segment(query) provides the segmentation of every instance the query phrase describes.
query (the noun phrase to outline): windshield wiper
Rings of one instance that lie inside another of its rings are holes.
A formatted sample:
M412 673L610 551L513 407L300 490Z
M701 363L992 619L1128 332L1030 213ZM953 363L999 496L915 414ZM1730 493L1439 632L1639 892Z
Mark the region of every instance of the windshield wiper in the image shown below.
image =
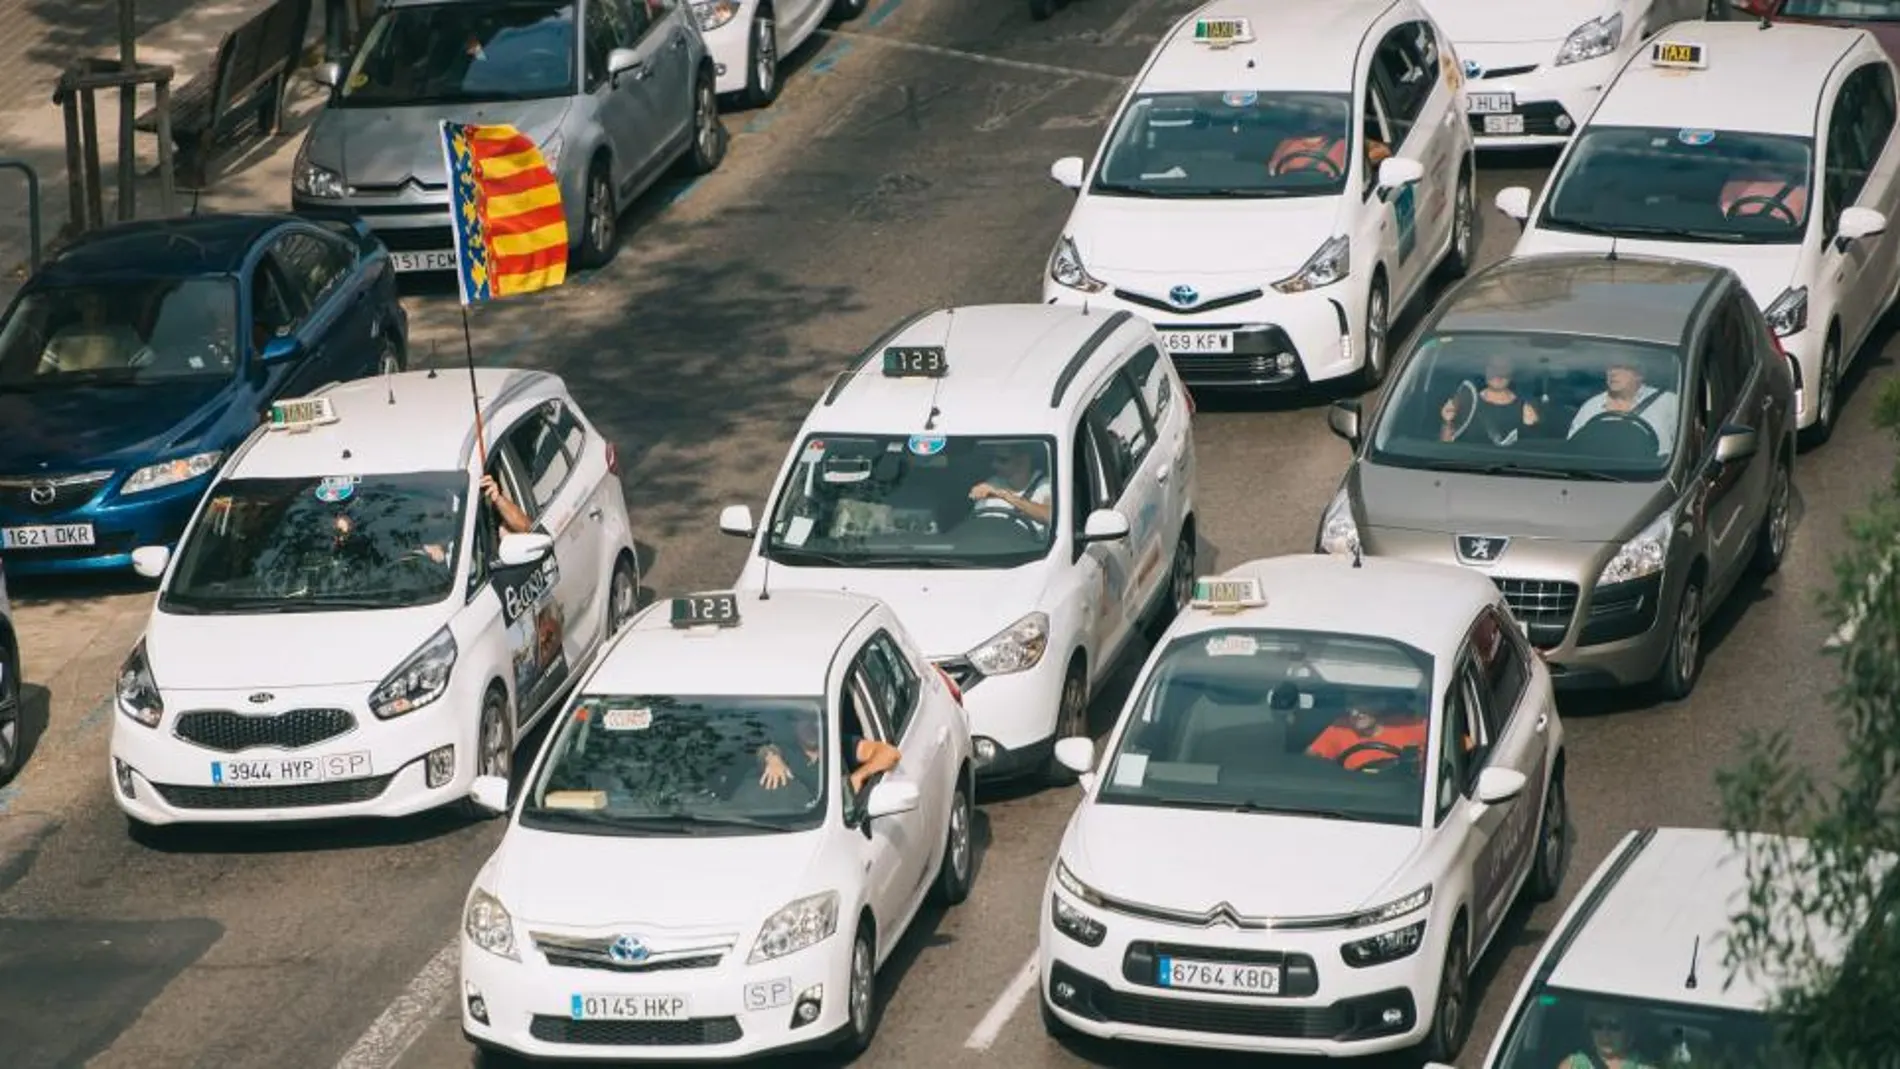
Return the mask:
M1610 224L1590 222L1562 216L1551 215L1546 217L1551 225L1575 231L1613 238L1622 237L1683 238L1734 243L1749 243L1751 239L1746 234L1662 225L1629 223Z
M1319 819L1329 819L1359 822L1377 822L1377 817L1327 809L1268 805L1251 800L1243 800L1238 802L1206 799L1161 798L1157 799L1143 799L1143 803L1166 807L1246 814L1277 815Z
M959 569L984 567L981 562L963 558L923 555L887 555L855 558L851 561L852 565L866 567L905 567Z
M602 811L567 809L552 807L534 807L526 810L523 816L544 819L554 822L565 822L612 829L618 834L628 835L649 834L683 836L694 834L690 827L664 818L615 816Z
M776 544L768 544L768 550L772 560L785 564L802 563L812 563L840 567L850 567L857 563L855 559L839 554L830 554L812 550Z
M1429 465L1429 470L1501 476L1510 476L1622 483L1630 481L1623 477L1595 470L1547 468L1510 463L1496 462L1487 464L1448 462L1437 462Z

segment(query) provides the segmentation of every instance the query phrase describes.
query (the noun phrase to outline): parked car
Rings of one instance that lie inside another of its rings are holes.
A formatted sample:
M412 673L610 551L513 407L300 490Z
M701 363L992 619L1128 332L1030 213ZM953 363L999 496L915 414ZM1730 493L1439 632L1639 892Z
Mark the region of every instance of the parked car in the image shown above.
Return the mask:
M325 384L404 367L408 326L385 249L365 228L325 225L286 214L200 215L110 227L72 243L30 279L0 320L0 498L0 555L14 574L129 569L137 547L173 545L224 457L257 425L274 398Z
M843 22L862 14L869 0L692 0L692 9L714 62L717 92L722 95L737 95L746 106L761 107L774 102L781 89L780 67L782 58L803 45L821 26L828 15Z
M1900 4L1889 0L1732 0L1734 8L1739 15L1765 16L1775 22L1804 22L1865 29L1874 35L1890 56L1900 62Z

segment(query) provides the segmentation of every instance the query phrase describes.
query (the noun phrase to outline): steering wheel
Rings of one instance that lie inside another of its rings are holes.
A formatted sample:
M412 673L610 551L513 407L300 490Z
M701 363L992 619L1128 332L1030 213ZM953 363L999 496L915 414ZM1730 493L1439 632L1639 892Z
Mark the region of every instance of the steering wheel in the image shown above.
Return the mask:
M1757 206L1767 208L1766 212L1747 213L1753 215L1764 214L1782 219L1791 227L1799 226L1799 220L1794 210L1778 196L1757 194L1739 197L1724 210L1725 217L1733 219L1743 214L1740 209Z
M1289 172L1288 164L1297 160L1306 160L1317 164L1324 170L1326 179L1339 179L1342 175L1341 167L1324 153L1311 150L1297 150L1285 154L1275 165L1272 172L1276 176L1283 176Z
M1406 748L1379 741L1373 740L1354 744L1341 753L1335 760L1343 767L1349 767L1348 760L1361 752L1375 753L1379 755L1366 763L1351 770L1361 772L1379 772L1403 760L1406 754Z
M1605 411L1590 418L1574 437L1579 437L1598 424L1603 424L1606 428L1619 426L1639 432L1646 444L1645 448L1652 453L1660 453L1661 445L1659 437L1655 429L1640 416L1627 412L1615 412Z
M975 510L971 515L971 519L996 519L1010 522L1026 533L1033 535L1037 534L1034 522L1012 507L1005 509L992 508Z

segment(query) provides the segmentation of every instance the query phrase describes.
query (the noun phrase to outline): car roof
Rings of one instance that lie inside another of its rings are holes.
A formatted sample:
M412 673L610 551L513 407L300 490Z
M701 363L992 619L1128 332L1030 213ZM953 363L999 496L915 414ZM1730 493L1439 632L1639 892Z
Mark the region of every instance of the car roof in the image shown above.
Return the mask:
M437 372L419 370L346 382L315 392L330 401L338 420L304 430L273 431L261 427L236 457L224 477L270 478L321 475L362 475L467 469L475 443L474 412L468 375L464 370ZM476 388L483 400L484 422L491 432L505 409L564 396L565 390L557 375L529 370L486 368L475 371Z
M1558 937L1564 940L1544 967L1549 985L1571 990L1719 1008L1762 1010L1771 1005L1781 987L1774 975L1751 969L1740 970L1728 984L1726 958L1733 916L1747 906L1749 883L1745 853L1778 838L1751 832L1736 842L1720 829L1664 827L1633 832L1604 865L1603 872L1621 865L1592 895L1574 926ZM1839 961L1849 942L1817 924L1809 926L1818 954ZM1796 857L1810 849L1806 839L1780 839ZM1692 964L1698 983L1689 986Z
M1689 71L1651 66L1648 49L1639 49L1609 88L1586 126L1608 125L1744 131L1813 137L1817 129L1820 95L1832 69L1859 43L1879 47L1865 30L1777 22L1764 31L1759 20L1695 21L1673 24L1656 40L1704 45L1707 69ZM1763 71L1774 71L1774 77L1762 78Z
M1432 325L1433 331L1515 331L1618 338L1676 346L1682 341L1705 296L1730 272L1719 266L1683 260L1593 253L1561 253L1506 258L1475 274L1446 296Z
M1117 331L1140 322L1127 313L1038 304L992 304L929 311L906 321L869 349L833 385L810 413L808 429L833 433L911 434L926 431L943 435L1056 433L1067 430L1063 420L1070 405L1052 406L1051 397L1058 383L1065 384L1065 400L1085 401L1092 378L1085 372L1110 347L1105 344ZM886 378L883 373L883 351L891 346L943 346L948 369L942 378ZM1091 341L1097 343L1078 372L1068 370Z
M825 696L832 662L852 630L881 604L873 597L842 592L784 589L763 597L756 592L736 593L740 622L734 627L674 628L671 623L672 599L661 599L638 614L606 653L583 689L590 694Z
M1373 22L1407 0L1338 0L1319 4L1308 0L1214 0L1180 20L1165 37L1140 84L1141 92L1182 92L1222 90L1351 92L1356 74L1356 62L1363 39ZM1254 41L1218 49L1195 42L1195 24L1202 18L1243 18L1249 20Z
M123 223L84 235L65 247L43 267L36 281L65 286L105 277L171 277L236 273L258 240L279 226L303 220L286 213L220 213Z
M1222 573L1221 578L1259 578L1267 605L1227 613L1191 606L1181 612L1169 633L1171 638L1233 628L1298 630L1389 638L1433 655L1442 673L1458 655L1478 611L1501 600L1495 584L1482 573L1456 566L1383 557L1362 557L1357 564L1347 556L1307 553L1252 560Z

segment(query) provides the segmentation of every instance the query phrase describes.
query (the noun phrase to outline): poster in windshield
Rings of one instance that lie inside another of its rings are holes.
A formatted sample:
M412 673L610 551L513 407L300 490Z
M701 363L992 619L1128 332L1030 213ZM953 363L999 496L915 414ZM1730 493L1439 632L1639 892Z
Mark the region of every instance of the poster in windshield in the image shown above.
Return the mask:
M537 566L503 570L494 580L501 604L514 666L517 721L525 721L560 687L570 671L564 656L564 615L556 594L560 573L556 557L550 553Z

